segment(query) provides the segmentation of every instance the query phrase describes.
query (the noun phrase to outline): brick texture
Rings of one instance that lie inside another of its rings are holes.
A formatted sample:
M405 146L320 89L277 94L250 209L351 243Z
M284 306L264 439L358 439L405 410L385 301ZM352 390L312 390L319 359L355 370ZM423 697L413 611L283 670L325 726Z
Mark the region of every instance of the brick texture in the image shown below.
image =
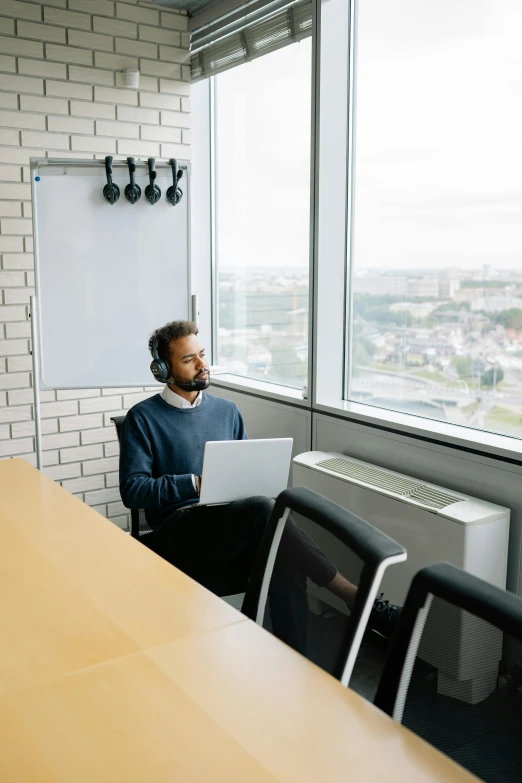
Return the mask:
M34 418L30 344L29 298L34 292L31 191L29 181L30 157L95 157L110 152L125 155L189 158L190 90L186 65L188 61L187 19L185 14L140 6L136 0L11 0L2 4L0 20L0 459L21 456L35 465ZM118 442L110 416L123 413L152 392L151 388L41 391L44 472L123 529L128 529L129 515L121 502L118 487ZM125 89L124 68L140 68L140 90Z

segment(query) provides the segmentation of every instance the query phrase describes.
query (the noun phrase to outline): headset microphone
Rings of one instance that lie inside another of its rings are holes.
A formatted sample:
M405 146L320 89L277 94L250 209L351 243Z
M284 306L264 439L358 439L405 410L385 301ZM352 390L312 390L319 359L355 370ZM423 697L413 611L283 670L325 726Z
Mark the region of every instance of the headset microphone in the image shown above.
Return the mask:
M182 383L176 382L176 386L186 391L200 391L204 390L208 387L209 383L210 374L207 369L208 376L206 380L198 380L188 383Z

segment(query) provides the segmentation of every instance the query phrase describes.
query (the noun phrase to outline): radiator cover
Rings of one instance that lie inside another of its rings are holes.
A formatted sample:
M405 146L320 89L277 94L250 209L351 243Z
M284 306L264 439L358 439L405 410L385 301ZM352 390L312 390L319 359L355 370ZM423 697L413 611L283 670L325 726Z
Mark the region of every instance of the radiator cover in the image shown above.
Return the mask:
M338 453L306 452L293 459L293 485L307 487L332 500L381 530L403 545L409 554L406 562L388 568L383 580L382 590L391 602L402 606L414 574L422 567L438 562L447 561L504 589L506 584L510 510L506 508L403 475ZM462 622L458 632L460 636L455 654L450 656L435 644L420 646L419 655L439 670L439 691L472 703L485 698L495 687L496 677L480 677L477 670L484 671L484 654L488 656L491 672L496 672L501 657L502 639L494 631L484 647L477 651L471 641L473 630L469 624ZM433 640L444 631L433 628L429 636Z

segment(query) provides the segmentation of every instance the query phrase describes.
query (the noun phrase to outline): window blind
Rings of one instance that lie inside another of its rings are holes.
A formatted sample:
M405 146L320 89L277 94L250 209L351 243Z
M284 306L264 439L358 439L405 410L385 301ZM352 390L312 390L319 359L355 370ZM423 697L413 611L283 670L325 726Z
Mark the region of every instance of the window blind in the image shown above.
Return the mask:
M213 28L211 40L205 39L204 32L196 30L191 36L191 78L193 82L201 80L261 56L298 41L312 34L312 0L295 0L283 8L250 22L248 13L242 19L242 24L224 25L221 31Z

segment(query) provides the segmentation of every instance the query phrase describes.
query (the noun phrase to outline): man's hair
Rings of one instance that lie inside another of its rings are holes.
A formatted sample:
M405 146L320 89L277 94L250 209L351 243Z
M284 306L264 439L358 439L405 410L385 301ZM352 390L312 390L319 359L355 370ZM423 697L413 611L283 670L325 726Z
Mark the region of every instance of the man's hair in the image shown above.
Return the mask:
M157 347L159 357L166 361L170 361L170 341L191 335L198 335L198 330L197 326L193 321L178 320L169 323L162 327L154 331L150 337L148 345L151 355L153 355L153 349L154 341L157 340Z

